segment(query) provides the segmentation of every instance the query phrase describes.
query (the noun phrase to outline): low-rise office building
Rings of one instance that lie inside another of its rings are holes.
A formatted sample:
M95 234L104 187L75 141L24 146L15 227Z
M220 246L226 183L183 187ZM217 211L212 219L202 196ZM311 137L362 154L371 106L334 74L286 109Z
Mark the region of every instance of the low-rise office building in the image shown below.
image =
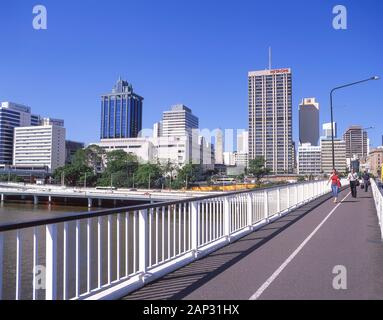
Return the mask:
M45 168L49 172L53 172L57 168L65 165L65 128L57 124L62 124L64 123L57 120L48 121L50 119L45 119L40 122L44 125L36 126L18 127L14 129L13 165L15 168Z
M332 139L321 139L321 166L323 174L329 174L333 171L332 148ZM335 137L334 142L335 167L338 172L343 173L347 172L346 149L346 141L336 138Z
M145 137L122 139L103 139L100 143L94 143L108 152L115 150L124 150L125 152L135 154L141 163L158 163L156 162L165 163L169 162L181 166L190 163L208 165L214 165L214 153L212 145L204 139L200 138L196 141L185 135L186 136L154 137Z
M380 177L381 173L381 170L383 162L383 146L372 150L367 158L367 167L372 174L377 177Z
M322 173L321 152L321 146L313 146L309 143L305 143L298 147L298 174L303 175L318 175Z

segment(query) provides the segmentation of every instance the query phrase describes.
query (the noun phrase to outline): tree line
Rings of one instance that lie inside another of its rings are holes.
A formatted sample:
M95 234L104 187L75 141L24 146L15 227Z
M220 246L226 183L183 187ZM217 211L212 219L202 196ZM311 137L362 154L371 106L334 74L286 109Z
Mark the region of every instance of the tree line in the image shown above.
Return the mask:
M151 188L155 189L162 188L178 189L190 187L194 183L198 181L210 181L217 172L213 170L205 172L200 164L186 164L181 167L170 162L162 163L141 163L136 155L120 150L115 150L108 152L96 145L91 145L86 148L77 150L73 158L71 163L56 169L52 176L56 183L63 183L69 186L95 187L96 186L122 188ZM250 161L246 173L252 175L259 182L263 176L267 175L269 171L265 166L265 162L262 156Z
M141 163L136 155L120 150L115 150L108 152L96 145L91 145L86 148L78 150L73 157L71 164L68 164L55 170L53 177L56 183L63 183L70 186L82 186L93 187L97 186L123 188L168 188L179 189L188 186L193 183L207 178L212 172L203 173L200 165L196 164L187 164L181 167L175 165L170 162L164 163Z

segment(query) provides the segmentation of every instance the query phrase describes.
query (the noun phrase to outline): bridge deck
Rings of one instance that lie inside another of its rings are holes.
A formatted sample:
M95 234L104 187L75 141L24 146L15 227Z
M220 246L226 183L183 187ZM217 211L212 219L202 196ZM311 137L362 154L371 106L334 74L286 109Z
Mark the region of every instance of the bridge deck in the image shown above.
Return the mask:
M124 299L203 299L242 300L251 298L258 299L383 299L383 243L380 238L379 226L371 192L366 193L362 190L358 190L358 198L353 200L348 189L341 193L340 199L342 203L335 205L329 197L325 196L303 207L233 243L164 277L125 297ZM347 290L334 290L333 285L333 268L339 264L347 268Z

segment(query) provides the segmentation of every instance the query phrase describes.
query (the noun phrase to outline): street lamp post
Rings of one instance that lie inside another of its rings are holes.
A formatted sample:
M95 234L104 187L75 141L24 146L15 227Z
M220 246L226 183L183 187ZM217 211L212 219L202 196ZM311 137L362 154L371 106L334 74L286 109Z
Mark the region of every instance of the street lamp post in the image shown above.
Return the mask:
M335 157L334 138L334 130L333 107L333 94L336 90L355 85L372 80L379 80L379 77L377 76L373 76L375 77L370 77L370 78L355 82L336 87L331 90L330 95L330 103L331 121L331 125L332 145L332 160L333 168L335 168Z

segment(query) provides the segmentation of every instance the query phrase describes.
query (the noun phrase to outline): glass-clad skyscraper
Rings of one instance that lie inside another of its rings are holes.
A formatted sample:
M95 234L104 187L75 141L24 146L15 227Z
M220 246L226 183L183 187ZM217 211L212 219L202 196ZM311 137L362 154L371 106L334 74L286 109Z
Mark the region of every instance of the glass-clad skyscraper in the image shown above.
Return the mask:
M143 97L138 95L133 92L133 86L126 81L119 79L111 93L102 96L101 101L101 139L130 138L137 137L142 128Z

